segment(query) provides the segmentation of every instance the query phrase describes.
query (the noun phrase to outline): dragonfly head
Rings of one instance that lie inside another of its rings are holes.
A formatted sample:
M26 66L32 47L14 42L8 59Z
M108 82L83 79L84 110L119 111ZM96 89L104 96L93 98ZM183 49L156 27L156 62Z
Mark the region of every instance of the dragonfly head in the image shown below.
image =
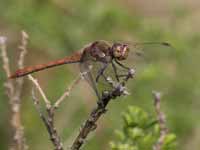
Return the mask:
M112 51L113 57L120 61L120 60L124 60L128 57L129 49L128 45L127 44L115 43L114 43L112 47Z

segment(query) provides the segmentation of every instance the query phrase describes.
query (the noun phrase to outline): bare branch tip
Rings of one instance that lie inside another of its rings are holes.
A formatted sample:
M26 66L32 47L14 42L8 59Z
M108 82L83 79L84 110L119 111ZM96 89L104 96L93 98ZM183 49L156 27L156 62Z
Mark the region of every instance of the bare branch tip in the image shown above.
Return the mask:
M21 32L23 38L28 39L29 37L29 36L23 29Z
M157 91L152 91L152 93L155 99L160 100L162 95L162 93Z
M0 36L0 44L3 45L6 43L7 39L8 38L4 36Z

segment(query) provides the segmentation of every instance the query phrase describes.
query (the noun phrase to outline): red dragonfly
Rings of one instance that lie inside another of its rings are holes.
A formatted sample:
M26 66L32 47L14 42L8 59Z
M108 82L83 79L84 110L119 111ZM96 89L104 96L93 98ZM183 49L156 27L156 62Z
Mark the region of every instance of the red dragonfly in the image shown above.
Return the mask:
M17 70L15 73L10 76L10 78L16 78L20 77L39 71L49 68L65 64L78 63L80 64L80 71L83 73L87 73L83 75L85 76L84 77L89 83L94 90L99 99L100 99L100 95L97 87L97 83L98 83L101 76L104 81L105 81L108 76L110 76L110 72L112 72L112 74L117 81L121 81L119 79L125 75L119 74L119 68L126 70L129 70L130 68L121 63L129 58L129 63L130 61L134 61L134 57L131 57L138 55L137 50L145 47L145 45L156 45L152 47L154 48L157 47L161 48L166 47L170 47L169 43L163 42L152 42L136 43L132 43L133 49L130 50L130 46L129 44L121 43L112 43L112 44L106 41L100 40L101 41L96 41L85 46L80 52L76 52L70 56L68 56L62 59L44 64L35 65L35 66L26 67L22 69ZM107 68L112 68L112 71ZM106 75L106 72L109 72L108 75ZM130 53L134 52L134 54L133 55Z

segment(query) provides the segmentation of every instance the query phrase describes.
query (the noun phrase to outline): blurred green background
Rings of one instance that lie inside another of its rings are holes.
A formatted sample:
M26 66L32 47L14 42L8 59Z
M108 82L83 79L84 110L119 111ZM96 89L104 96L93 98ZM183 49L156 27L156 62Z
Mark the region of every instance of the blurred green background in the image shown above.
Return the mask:
M108 113L100 119L96 132L92 134L83 149L92 150L104 150L109 149L109 141L113 139L115 135L113 131L121 127L121 119L120 114L126 109L128 105L136 105L141 107L150 112L154 111L151 90L158 90L164 93L162 105L164 111L166 112L168 125L171 131L176 133L178 141L178 149L185 150L198 150L200 147L200 121L199 117L200 111L200 83L198 62L200 55L199 47L200 33L200 2L197 0L174 1L150 0L148 1L142 0L79 0L75 1L71 0L0 0L0 35L8 36L8 52L12 62L12 71L16 69L15 65L18 54L18 46L20 42L20 31L24 30L29 34L30 38L28 48L28 54L26 58L26 66L30 65L42 63L61 58L81 48L86 44L96 40L102 39L110 41L169 41L175 48L172 54L168 57L157 59L146 67L143 71L138 73L136 79L132 80L129 87L130 96L123 97L110 103ZM74 138L77 134L81 125L95 104L95 95L86 82L82 81L73 91L70 96L61 106L57 111L56 116L56 125L64 143L65 147L70 146ZM25 128L25 135L29 146L31 150L49 149L54 149L48 138L48 134L35 109L31 100L31 84L26 80L23 91L22 116L22 121ZM59 97L78 74L79 70L78 65L68 66L67 65L34 74L50 99L54 101ZM0 68L0 77L0 149L8 149L11 137L11 133L9 125L10 115L10 110L8 100L5 94L3 84L6 78L2 68Z

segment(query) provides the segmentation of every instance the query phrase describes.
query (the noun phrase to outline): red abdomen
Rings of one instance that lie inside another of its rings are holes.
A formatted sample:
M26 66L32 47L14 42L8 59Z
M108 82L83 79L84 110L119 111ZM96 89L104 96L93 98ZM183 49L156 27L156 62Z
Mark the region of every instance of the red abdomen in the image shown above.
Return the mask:
M53 67L65 64L76 63L80 62L81 56L81 52L77 52L70 56L62 59L50 62L45 64L41 64L33 66L23 68L18 70L13 74L8 78L16 78L24 76L38 71Z

